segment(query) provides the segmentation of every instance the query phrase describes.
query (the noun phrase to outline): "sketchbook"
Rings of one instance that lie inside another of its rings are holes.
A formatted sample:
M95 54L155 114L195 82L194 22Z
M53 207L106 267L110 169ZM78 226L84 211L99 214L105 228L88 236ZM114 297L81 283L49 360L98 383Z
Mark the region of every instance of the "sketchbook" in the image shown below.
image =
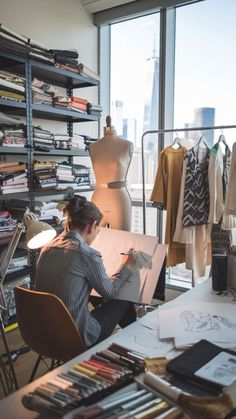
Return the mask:
M223 385L228 385L236 379L235 356L235 352L225 349L223 349L207 340L200 340L200 341L184 352L175 358L169 361L167 365L167 371L174 374L184 377L186 379L199 384L204 385L210 390L216 392L216 394L220 392ZM224 356L221 363L220 357ZM227 383L227 377L229 380Z
M106 228L101 228L100 232L91 246L102 254L104 265L107 273L110 277L119 270L122 263L122 258L121 253L126 253L130 248L134 248L137 257L136 263L133 268L132 275L126 283L121 288L115 296L116 299L122 299L144 304L150 304L164 260L167 250L167 246L163 245L158 245L158 238L153 236L144 235L130 232ZM91 295L98 295L94 289Z

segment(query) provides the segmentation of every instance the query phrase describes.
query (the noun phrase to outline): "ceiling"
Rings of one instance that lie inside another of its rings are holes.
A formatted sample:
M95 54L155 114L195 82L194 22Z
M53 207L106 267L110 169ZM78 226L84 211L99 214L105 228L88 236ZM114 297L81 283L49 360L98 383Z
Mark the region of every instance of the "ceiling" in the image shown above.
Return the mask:
M118 6L136 1L137 0L81 0L82 5L91 13L95 13L100 11L112 8Z

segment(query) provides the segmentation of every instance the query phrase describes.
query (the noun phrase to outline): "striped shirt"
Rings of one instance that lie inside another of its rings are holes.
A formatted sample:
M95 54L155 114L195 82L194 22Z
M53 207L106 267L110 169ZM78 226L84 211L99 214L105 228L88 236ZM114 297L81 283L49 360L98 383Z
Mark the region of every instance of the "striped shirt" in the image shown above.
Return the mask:
M99 337L101 331L101 327L97 320L89 313L88 306L88 300L92 287L103 297L108 299L113 298L118 290L131 275L130 270L124 266L121 268L120 272L112 276L112 281L107 274L103 264L101 254L86 244L82 237L75 231L64 232L42 248L38 261L37 266L36 289L54 294L62 300L70 312L80 332L84 337L85 342L88 347L94 344Z

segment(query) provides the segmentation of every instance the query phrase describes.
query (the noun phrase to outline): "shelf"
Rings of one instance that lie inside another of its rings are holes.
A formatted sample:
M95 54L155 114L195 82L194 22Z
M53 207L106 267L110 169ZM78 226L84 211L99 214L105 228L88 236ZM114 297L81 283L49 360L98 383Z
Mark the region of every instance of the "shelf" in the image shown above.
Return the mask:
M70 71L55 67L53 64L47 64L39 60L32 59L22 54L16 52L12 53L4 50L4 46L0 46L1 61L1 66L9 70L14 70L14 72L20 74L24 76L24 64L28 62L31 64L32 72L32 76L39 78L48 83L62 87L75 89L76 88L81 88L94 86L98 86L99 81L92 78L81 75Z
M33 154L36 155L45 155L64 156L78 157L89 156L89 155L88 151L83 150L79 149L80 150L75 149L69 150L61 150L53 149L48 152L40 151L33 151Z
M40 196L60 195L72 194L91 191L94 190L89 186L85 188L80 188L76 189L70 188L60 190L56 190L38 191L34 191L33 194L35 197Z
M53 190L37 191L33 191L32 193L34 197L41 196L47 196L60 195L73 194L77 193L93 191L94 189L93 187L89 186L85 188L80 188L76 189L70 188L59 190ZM14 198L21 199L28 198L29 194L29 192L21 192L17 193L13 193L0 195L0 201L3 201L11 199L16 199Z
M75 111L71 111L66 109L61 109L48 105L44 105L32 104L32 107L33 117L46 119L62 121L71 122L75 122L98 121L98 117L91 115L87 114L83 114Z
M32 75L38 77L42 78L43 81L51 83L58 86L75 89L76 88L81 88L85 87L98 86L99 81L70 71L55 67L55 66L43 63L39 61L29 60L31 64L32 68Z
M5 99L0 99L0 102L1 110L6 111L10 111L10 112L14 111L15 108L16 112L18 110L22 111L23 110L25 114L26 108L26 104L25 102L21 102Z
M54 149L53 149L48 152L44 151L34 151L33 149L33 154L35 155L62 156L69 156L73 157L73 156L77 157L89 156L89 152L81 149L64 150ZM27 148L23 147L16 147L0 146L0 154L17 154L26 155L27 153Z
M78 112L65 109L61 109L48 105L41 105L33 103L32 106L33 117L60 121L71 122L83 122L98 121L99 118L96 116L88 114L83 114ZM13 101L5 99L0 99L1 111L6 112L20 116L25 116L26 112L26 102L21 102Z
M27 198L29 197L29 193L28 191L26 192L11 193L7 194L0 194L0 201L3 201L17 198L18 199L22 199Z

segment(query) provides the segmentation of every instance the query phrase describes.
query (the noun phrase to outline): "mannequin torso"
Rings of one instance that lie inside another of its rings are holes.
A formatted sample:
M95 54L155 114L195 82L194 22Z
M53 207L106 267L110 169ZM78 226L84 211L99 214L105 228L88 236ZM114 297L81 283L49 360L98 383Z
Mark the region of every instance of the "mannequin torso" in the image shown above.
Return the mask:
M112 228L120 229L129 231L131 227L131 200L128 192L126 188L126 179L133 152L133 144L129 141L125 140L118 136L112 127L105 127L104 132L104 137L96 142L90 145L90 155L96 179L96 188L92 196L92 200L98 207L104 216L101 223L102 226L108 225Z

